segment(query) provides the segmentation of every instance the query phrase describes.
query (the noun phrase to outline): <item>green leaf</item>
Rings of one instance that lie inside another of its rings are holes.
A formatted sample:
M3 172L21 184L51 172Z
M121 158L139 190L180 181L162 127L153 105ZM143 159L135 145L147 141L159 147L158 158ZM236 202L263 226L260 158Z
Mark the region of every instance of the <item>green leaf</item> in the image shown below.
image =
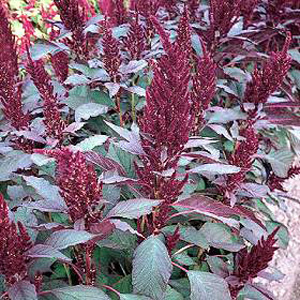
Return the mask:
M182 300L184 299L182 295L174 289L169 286L168 286L166 294L164 300Z
M91 234L86 231L79 231L71 229L66 229L58 231L57 231L51 234L51 236L46 240L45 245L49 245L58 250L61 250L66 248L70 246L73 246L79 244L84 243L94 238L95 236Z
M48 181L42 178L38 178L33 176L22 176L28 185L34 188L38 195L40 195L44 200L23 204L27 207L49 212L62 212L67 211L67 207L64 201L60 195L58 187L50 184Z
M37 43L33 45L30 50L31 56L33 60L38 60L44 57L49 54L53 54L58 48L56 45L49 43Z
M96 136L91 136L85 139L81 142L76 145L75 148L83 152L89 151L95 148L95 147L103 145L107 140L108 138L108 136L104 135L94 135Z
M8 180L12 177L13 173L19 169L25 169L31 166L32 163L30 159L30 154L26 154L21 151L11 151L11 152L7 154L4 158L0 159L0 181L4 181Z
M250 285L246 284L243 289L242 289L238 295L238 300L270 300L270 298L265 296L258 290Z
M290 150L286 149L279 149L281 150L271 152L271 153L265 156L265 157L271 165L273 170L275 174L276 175L283 178L286 178L288 174L288 171L294 159L294 155Z
M64 84L68 85L69 84L76 86L79 85L84 85L89 84L90 80L85 76L81 74L74 74L70 76L65 80Z
M50 293L54 295L60 300L110 300L110 298L100 289L95 287L78 285L79 286L74 286L55 289L50 291Z
M191 300L231 300L230 291L229 293L228 285L224 279L214 274L206 272L196 271L188 271L188 277L190 282L191 288L191 294L190 296Z
M132 219L136 219L144 215L151 213L153 207L157 206L162 202L158 200L145 199L141 198L139 199L135 199L119 202L115 207L110 210L107 216L108 217L120 217Z
M189 243L191 243L204 249L208 249L209 247L209 245L207 240L205 236L200 231L195 228L191 226L180 226L180 235L181 239Z
M204 164L189 170L188 173L195 173L202 174L215 175L234 174L240 172L241 169L239 167L232 165L228 165L215 163L213 164Z
M144 296L129 294L121 294L120 296L120 300L151 300L151 298Z
M27 251L26 254L27 256L35 258L55 258L59 260L67 262L71 262L73 260L64 255L56 249L49 245L37 244Z
M230 229L229 227L225 225L220 223L215 223L207 222L201 227L200 231L206 238L211 246L218 249L222 249L233 252L236 252L240 250L245 247L245 245L238 241L236 237L232 234Z
M145 295L150 297L156 300L160 300L164 297L171 274L172 268L171 260L165 245L157 236L151 236L141 243L137 248L134 254L133 263L133 275L132 273L134 292L136 293Z
M80 105L75 111L75 120L76 122L80 122L82 120L87 120L91 118L92 117L96 117L100 115L104 114L108 111L108 107L100 104L94 103L85 103L87 104Z
M22 280L17 282L8 290L8 294L10 298L10 299L17 300L38 300L37 294L36 291L35 286L28 281L26 281Z

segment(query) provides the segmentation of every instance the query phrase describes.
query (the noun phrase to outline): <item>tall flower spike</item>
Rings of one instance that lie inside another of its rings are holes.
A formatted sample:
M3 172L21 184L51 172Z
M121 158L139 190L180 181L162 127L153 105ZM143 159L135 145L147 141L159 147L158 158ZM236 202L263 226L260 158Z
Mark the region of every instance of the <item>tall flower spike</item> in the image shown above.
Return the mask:
M58 9L58 12L64 25L66 29L72 31L72 40L68 41L71 49L74 51L79 58L87 58L89 53L88 41L84 33L85 18L83 13L79 6L78 0L53 0Z
M236 297L238 293L244 286L247 282L251 282L253 279L257 277L259 273L267 268L269 263L272 259L274 254L278 247L274 246L276 242L275 236L278 231L280 227L277 227L268 237L266 240L263 238L255 245L251 249L249 253L245 247L237 253L235 259L235 267L233 275L238 279L234 284L229 287L232 293L232 296Z
M142 131L145 135L151 137L148 139L143 139L143 145L153 159L156 160L156 164L160 164L164 152L169 159L173 159L183 148L188 139L191 126L190 107L190 96L189 89L190 71L189 62L184 53L177 44L171 44L167 34L155 18L150 18L160 35L166 54L159 61L154 71L154 77L152 82L146 93L146 106L144 110L144 115L141 121Z
M178 34L177 38L177 42L182 51L186 52L187 58L190 58L192 53L191 33L191 28L189 22L189 12L186 6L184 12L180 19L177 32Z
M88 164L83 153L79 151L73 152L67 148L60 150L36 150L36 152L54 157L57 161L56 174L56 182L60 189L60 193L64 199L69 210L69 214L73 222L84 218L87 227L94 222L100 217L97 207L101 203L102 189L101 184L98 183L97 175L95 170L92 165Z
M124 41L124 46L130 55L130 59L133 60L138 60L142 58L142 54L145 49L146 49L145 40L145 32L143 27L139 22L139 16L137 13L134 20L130 22L129 32L125 40Z
M44 123L46 127L47 135L54 138L61 139L63 131L65 127L65 122L61 119L60 112L58 106L58 101L57 96L54 92L54 88L51 81L51 78L45 69L42 60L37 61L33 61L29 54L28 61L27 70L30 75L32 80L37 88L44 102L43 103Z
M18 223L18 228L15 223L11 222L9 218L9 212L8 207L2 195L0 193L0 261L0 274L3 274L7 283L12 284L19 280L25 278L27 274L27 269L26 265L27 259L25 252L31 247L31 243L30 238L24 226L20 223Z
M240 167L241 171L235 174L229 175L226 183L225 192L225 197L230 198L230 195L236 191L240 185L244 182L245 178L247 172L251 169L253 160L253 155L257 153L258 148L259 144L258 134L253 127L251 121L248 121L244 124L241 125L245 127L240 131L240 135L245 139L238 143L236 147L235 151L229 158L229 163L236 166Z
M0 42L1 46L0 57L0 101L2 105L2 110L7 120L10 121L11 125L18 130L28 128L29 124L29 116L22 111L21 94L21 83L18 77L19 76L18 63L18 58L16 52L15 38L12 34L10 26L6 15L6 11L0 2Z
M210 0L210 12L209 16L210 22L209 38L208 42L211 44L216 38L218 39L225 36L229 31L240 15L241 0Z
M120 51L120 46L118 41L113 37L111 28L108 28L106 24L106 26L102 40L103 50L103 61L105 70L108 72L112 80L117 81L119 80L119 68L121 64L122 61Z
M189 61L186 55L177 43L171 44L168 34L164 30L156 19L152 16L151 20L160 36L166 54L160 58L154 70L154 77L150 86L146 92L146 105L144 109L143 117L140 122L142 134L142 144L146 154L142 159L144 167L137 170L139 178L146 186L151 187L148 191L148 196L164 200L153 220L153 230L159 230L163 227L167 220L168 215L171 209L169 205L178 198L187 179L179 180L177 174L176 170L180 154L189 138L191 126L189 85L190 77L190 70ZM169 176L163 176L164 172L169 171L174 168L173 173Z
M276 52L272 52L270 56L260 71L257 66L256 66L254 71L252 75L252 80L247 84L244 97L244 103L253 103L256 107L260 104L266 103L270 95L280 88L287 73L290 67L291 59L287 52L291 41L291 35L289 32L288 34L282 51Z
M208 109L216 91L216 74L215 76L216 65L213 60L210 54L206 49L205 45L202 43L203 52L203 56L199 58L197 57L196 71L193 77L192 105L192 109L194 116L194 126L193 130L195 134L203 124L204 119L203 116L204 112Z
M59 81L62 83L67 79L69 70L69 57L67 53L63 51L61 51L52 55L51 56L51 63L55 73Z
M99 6L102 13L109 18L109 22L111 26L118 26L125 23L127 18L127 11L125 7L124 2L123 0L99 0Z

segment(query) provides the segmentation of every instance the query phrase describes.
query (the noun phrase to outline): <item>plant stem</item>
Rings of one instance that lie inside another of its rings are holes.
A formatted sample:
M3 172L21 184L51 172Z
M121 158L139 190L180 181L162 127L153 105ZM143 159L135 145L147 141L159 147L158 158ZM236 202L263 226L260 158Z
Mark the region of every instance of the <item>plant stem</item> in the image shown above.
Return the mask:
M63 264L65 270L68 280L69 285L71 286L72 284L72 279L71 278L69 266L67 264Z
M173 262L172 261L172 265L173 265L180 269L186 273L188 272L188 270L181 266Z
M136 121L135 106L135 97L133 92L131 95L131 104L132 114L132 118L134 122Z
M118 295L120 298L121 293L120 295L120 292L119 292L113 288L107 285L102 285L102 287L111 291Z
M192 244L188 244L190 245L187 245L180 249L171 256L173 256L177 255L185 251L186 250L191 248L195 246Z

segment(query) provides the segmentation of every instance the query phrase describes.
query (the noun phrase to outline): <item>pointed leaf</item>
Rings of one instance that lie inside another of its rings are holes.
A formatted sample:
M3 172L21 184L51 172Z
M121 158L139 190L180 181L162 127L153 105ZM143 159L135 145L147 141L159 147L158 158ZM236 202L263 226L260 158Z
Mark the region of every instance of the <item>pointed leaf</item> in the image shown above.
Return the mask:
M93 135L95 136L91 136L85 139L81 142L76 145L75 148L83 152L89 151L95 148L95 147L103 145L107 140L109 137L105 135Z
M125 201L119 202L114 208L110 210L107 216L108 217L120 217L132 219L136 219L144 215L151 213L153 207L157 206L162 202L158 200L144 199L140 198L142 199L133 199Z
M155 300L159 300L163 299L167 288L168 282L171 276L172 268L171 260L165 245L157 236L151 236L141 243L137 248L134 254L133 263L133 272L132 276L133 280L133 285L135 293L142 294L152 298Z
M188 277L190 282L191 288L191 292L190 299L193 300L232 300L229 292L228 285L224 279L214 274L206 272L196 271L188 271Z
M71 229L66 229L58 231L52 233L52 235L46 240L45 245L49 245L58 250L60 250L64 249L68 247L87 242L95 237L95 235L91 234L86 231L79 231Z
M64 255L56 249L49 245L37 244L27 251L26 254L27 256L35 258L55 258L59 260L67 262L71 262L73 260Z
M104 114L108 111L108 107L97 103L87 103L79 106L75 111L75 120L76 122L80 122L82 120L87 120L91 118L92 117L96 117L102 114Z
M217 175L234 174L239 172L242 170L238 167L233 165L229 165L214 163L216 164L204 164L189 170L188 173L206 174L211 175Z
M43 200L23 204L27 207L49 212L62 212L67 211L67 207L64 201L60 195L58 187L50 184L48 181L43 178L38 178L34 176L22 176L28 185L34 188L38 195L45 199Z
M94 287L89 286L77 285L78 286L73 286L55 289L48 292L52 294L60 300L110 300L110 299L101 289Z
M37 293L34 285L27 281L22 280L15 283L8 291L9 298L15 300L38 300Z
M238 215L235 209L209 197L195 194L188 198L175 202L173 205L175 208L178 207L186 208L207 216L220 220L225 223L234 226L239 223L233 219L228 219L234 215Z

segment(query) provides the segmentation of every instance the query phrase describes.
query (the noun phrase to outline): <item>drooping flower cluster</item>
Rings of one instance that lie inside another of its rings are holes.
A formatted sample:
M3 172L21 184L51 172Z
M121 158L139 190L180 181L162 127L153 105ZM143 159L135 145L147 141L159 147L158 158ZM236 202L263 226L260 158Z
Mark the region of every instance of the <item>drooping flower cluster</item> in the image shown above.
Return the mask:
M63 83L67 79L69 70L69 57L67 53L63 51L61 51L51 55L51 63L57 77L60 82Z
M135 20L131 21L130 24L129 31L125 40L124 41L124 46L130 55L130 59L133 60L138 60L142 58L142 54L144 50L145 51L146 47L145 42L145 31L143 27L139 22L139 15L137 14L136 13Z
M230 196L226 193L234 193L237 188L244 182L245 178L247 172L251 169L253 161L253 157L257 152L259 144L258 134L254 128L251 121L247 121L244 125L244 128L240 131L240 135L245 139L239 142L238 142L234 153L230 155L229 159L229 163L236 166L240 167L241 171L235 174L229 175L226 183L225 192L226 190L225 196Z
M97 209L101 201L102 191L102 187L97 178L97 174L93 166L87 163L86 159L83 153L79 151L73 152L67 148L59 150L36 150L37 153L48 155L55 158L57 162L56 173L56 182L60 189L60 193L65 201L69 211L69 214L73 222L84 219L87 227L98 219L102 213Z
M138 169L138 174L141 180L150 188L148 192L150 197L165 200L161 207L160 212L155 216L154 227L159 228L163 226L165 222L170 209L169 204L177 199L186 180L178 180L176 169L180 154L189 137L192 121L190 114L190 97L189 88L190 72L189 61L185 53L181 49L177 42L172 45L167 34L155 18L151 19L159 34L166 54L160 58L154 70L154 77L152 82L146 93L146 105L141 123L142 139L142 144L146 154L143 159L144 168ZM172 167L176 170L169 172Z
M287 176L283 178L276 175L275 175L274 171L269 177L267 183L271 191L278 190L285 192L286 191L283 185L285 181L295 176L300 174L300 167L298 167L294 166L296 167L291 167L288 172Z
M64 25L67 30L71 31L72 35L72 40L67 40L70 47L78 57L83 59L88 57L89 51L89 45L88 40L85 36L84 29L85 23L85 19L83 11L80 7L78 1L74 0L54 0L55 5L57 6L60 17Z
M216 90L216 74L215 76L216 65L213 60L210 54L203 44L203 56L199 58L197 57L196 71L193 77L192 106L192 110L194 114L194 127L193 131L196 133L203 123L204 120L203 117L204 112L208 109L211 102L215 94Z
M16 227L16 224L9 219L9 212L8 207L2 195L0 193L0 274L3 274L7 283L12 284L19 280L24 279L27 274L27 269L26 265L27 259L25 253L32 245L30 238L23 224L19 222Z
M54 92L54 88L51 81L51 77L49 75L46 71L42 60L37 61L33 61L29 55L28 61L27 70L30 75L32 80L37 88L43 100L43 104L44 122L46 129L47 136L54 138L61 139L63 131L65 127L65 122L62 120L59 109L57 96Z
M18 58L16 51L15 39L13 35L6 15L6 11L1 3L0 6L0 41L1 45L0 58L0 101L2 105L2 110L7 120L10 121L11 125L18 130L28 128L29 124L29 116L23 112L21 100L21 83L19 79Z
M266 103L270 95L280 88L287 73L290 67L291 59L287 52L291 41L291 35L288 33L285 44L282 50L278 52L272 52L270 56L260 71L257 66L256 66L254 71L252 75L252 80L249 82L247 84L244 97L244 103L253 103L256 107L260 104Z
M106 26L106 28L104 28L104 32L102 41L103 49L103 55L102 62L103 60L105 70L109 73L110 76L112 81L118 81L119 79L119 68L121 64L122 60L121 58L120 47L118 40L113 37L111 28L110 28Z
M244 248L237 253L235 257L235 266L234 270L233 275L237 280L229 282L230 289L233 300L237 296L238 292L243 288L245 284L250 282L259 275L259 273L267 268L269 263L272 259L274 254L278 247L274 246L276 242L275 236L278 231L280 227L277 227L268 237L266 240L263 238L255 245L251 249L249 253L247 249L248 248Z

